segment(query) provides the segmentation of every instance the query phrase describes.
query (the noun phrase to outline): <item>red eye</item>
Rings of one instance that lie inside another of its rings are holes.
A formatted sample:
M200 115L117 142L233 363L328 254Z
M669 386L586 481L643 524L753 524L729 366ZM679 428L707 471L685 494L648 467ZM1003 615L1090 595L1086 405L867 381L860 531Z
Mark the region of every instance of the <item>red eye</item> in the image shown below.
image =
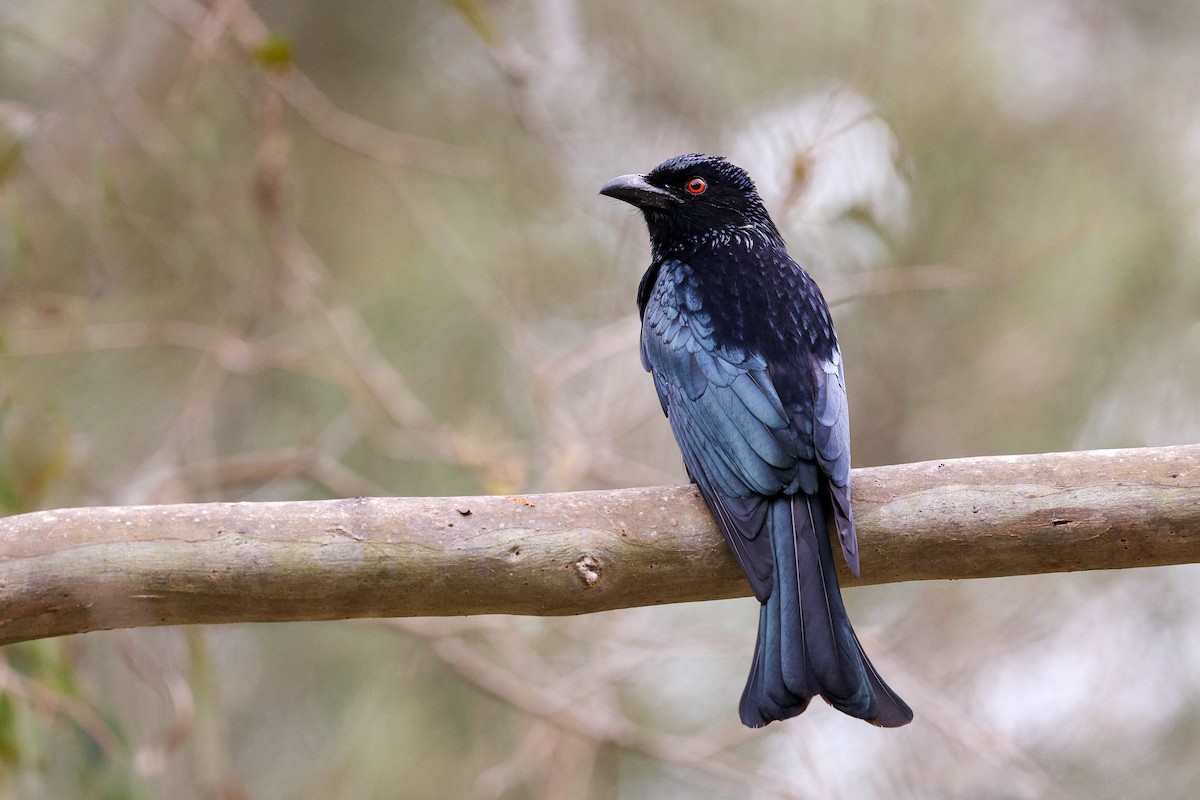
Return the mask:
M698 195L704 193L707 188L706 182L701 177L694 177L685 185L688 192L694 195Z

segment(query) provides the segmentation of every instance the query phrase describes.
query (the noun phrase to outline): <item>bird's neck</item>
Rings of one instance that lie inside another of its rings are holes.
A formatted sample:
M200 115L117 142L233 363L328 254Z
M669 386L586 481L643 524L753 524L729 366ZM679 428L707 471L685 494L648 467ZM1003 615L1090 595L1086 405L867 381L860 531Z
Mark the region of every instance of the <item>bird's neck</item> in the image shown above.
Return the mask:
M682 232L672 227L656 224L654 220L647 219L653 259L657 261L672 259L689 260L694 257L705 258L717 253L728 252L750 253L784 247L782 236L769 218L759 219L749 219L724 226L707 228L696 232Z

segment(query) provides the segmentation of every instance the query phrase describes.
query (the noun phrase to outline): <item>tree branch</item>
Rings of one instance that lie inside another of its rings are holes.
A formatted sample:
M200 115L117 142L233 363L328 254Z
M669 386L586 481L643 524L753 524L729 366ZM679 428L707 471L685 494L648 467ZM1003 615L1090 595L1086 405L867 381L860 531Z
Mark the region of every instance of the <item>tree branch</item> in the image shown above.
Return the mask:
M563 615L642 605L747 596L747 585L693 487L658 487L515 497L425 498L363 498L327 501L86 508L36 512L0 520L0 644L100 629L156 625L496 613ZM1200 444L1178 447L960 459L854 470L854 496L864 579L842 575L843 585L1149 566L1200 561Z

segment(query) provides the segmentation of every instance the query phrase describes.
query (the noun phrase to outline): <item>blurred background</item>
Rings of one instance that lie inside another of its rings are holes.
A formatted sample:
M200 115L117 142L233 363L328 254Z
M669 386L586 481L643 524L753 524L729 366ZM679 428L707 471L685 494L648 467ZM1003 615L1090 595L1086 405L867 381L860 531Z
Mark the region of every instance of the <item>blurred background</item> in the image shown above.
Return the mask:
M0 503L7 514L57 506L571 490L683 482L679 456L637 355L636 288L649 248L638 213L595 192L604 180L691 150L724 154L751 170L795 255L816 276L833 306L847 366L857 467L970 455L1183 444L1200 438L1200 5L1191 2L784 2L384 0L4 0L0 9ZM0 649L0 798L1193 798L1200 781L1200 571L1191 567L849 589L849 611L876 665L918 714L910 728L881 732L817 703L798 721L745 731L735 711L754 643L757 609L752 599L551 619L493 617L113 631Z

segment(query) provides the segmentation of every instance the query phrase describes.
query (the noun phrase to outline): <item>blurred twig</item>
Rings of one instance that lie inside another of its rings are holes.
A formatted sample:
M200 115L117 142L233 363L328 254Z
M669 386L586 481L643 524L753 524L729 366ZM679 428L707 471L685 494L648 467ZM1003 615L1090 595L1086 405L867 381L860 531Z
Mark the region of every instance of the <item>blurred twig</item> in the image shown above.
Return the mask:
M298 69L290 69L280 80L280 93L289 106L312 126L313 130L335 143L389 166L413 168L453 175L482 175L490 171L490 166L476 151L387 129L340 109ZM244 0L220 0L211 9L193 0L146 0L148 5L181 30L194 42L201 43L193 49L185 79L198 60L212 57L216 50L215 35L227 30L243 51L250 52L272 35L270 29Z
M537 685L501 668L457 637L443 635L421 624L398 620L394 623L426 641L436 656L475 686L498 697L525 713L543 719L557 727L597 742L612 744L659 760L674 767L680 776L692 783L701 776L707 781L715 780L751 793L756 797L805 798L810 796L769 776L727 760L714 759L708 736L684 737L652 731L627 719L609 704L591 702L579 695Z
M0 657L0 695L9 692L40 707L50 716L64 715L73 721L92 741L107 759L116 759L125 748L116 734L105 720L84 702L76 698L55 690L22 674L10 666L4 658Z

